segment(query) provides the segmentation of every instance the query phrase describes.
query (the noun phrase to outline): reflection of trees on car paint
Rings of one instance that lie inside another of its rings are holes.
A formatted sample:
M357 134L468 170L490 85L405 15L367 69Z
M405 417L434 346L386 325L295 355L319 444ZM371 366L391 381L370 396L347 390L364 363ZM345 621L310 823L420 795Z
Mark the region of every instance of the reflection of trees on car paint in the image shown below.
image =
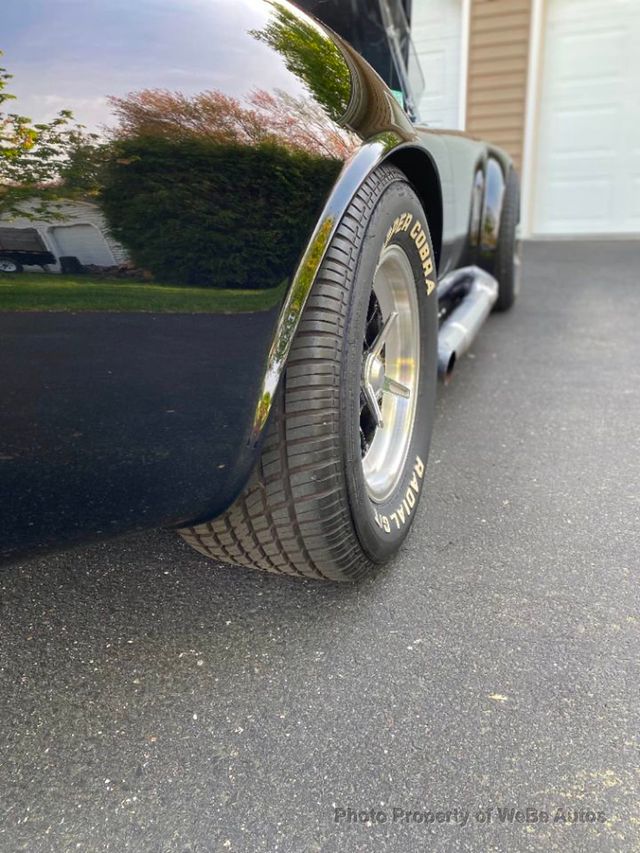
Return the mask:
M294 98L281 93L254 92L247 105L214 90L191 97L173 91L147 90L110 100L118 121L103 165L100 201L113 236L124 245L137 265L150 270L158 280L180 281L203 286L258 288L278 286L293 270L300 247L312 229L323 201L350 149L350 136L334 128L317 105L305 98Z
M348 110L353 91L350 67L338 46L312 20L297 16L283 5L274 2L267 25L248 34L277 51L302 86L296 91L253 89L243 100L214 89L195 93L146 88L123 97L108 97L114 121L100 136L86 133L66 109L50 124L34 124L18 115L2 120L3 159L0 213L31 220L53 239L49 225L70 209L53 203L74 199L99 206L110 241L122 247L132 266L160 281L209 287L255 289L277 287L291 275L344 160L357 148L357 136L339 123ZM0 96L8 75L0 76Z
M298 254L313 227L323 202L346 157L356 148L356 137L338 125L352 98L351 71L337 45L313 21L296 15L280 3L272 3L273 12L266 26L249 34L281 53L287 69L303 83L308 94L294 95L281 90L254 90L244 102L214 90L191 95L163 90L144 90L122 98L109 99L119 123L113 134L112 151L104 170L101 200L112 233L128 249L137 265L150 269L156 277L212 287L275 287L295 269Z
M272 2L274 12L264 29L250 31L252 35L281 54L288 70L301 80L314 100L327 111L328 116L335 122L340 123L347 110L351 96L352 88L351 74L345 58L334 41L327 36L316 23L293 12L279 2Z
M13 76L6 68L0 67L0 217L6 221L14 217L38 219L45 215L51 218L57 218L56 201L90 189L88 179L96 162L95 151L96 135L86 133L83 127L75 122L71 110L61 110L55 118L47 122L34 123L32 119L17 112L5 111L7 105L15 100L15 96L6 90ZM30 202L28 209L23 205L26 200Z
M117 139L138 136L153 136L176 140L198 138L216 144L254 145L269 142L291 149L341 159L349 155L354 149L356 141L352 134L337 127L327 119L325 111L315 102L307 97L295 97L281 90L270 92L258 89L251 93L244 103L217 90L206 91L190 96L180 92L147 89L132 93L123 98L109 98L117 124L111 134Z
M258 288L278 286L294 269L299 249L311 231L324 198L341 166L341 161L291 149L269 141L250 146L193 137L176 139L159 136L144 135L125 137L114 144L113 155L105 166L101 203L112 234L128 250L136 265L149 269L158 280L180 281L203 286Z

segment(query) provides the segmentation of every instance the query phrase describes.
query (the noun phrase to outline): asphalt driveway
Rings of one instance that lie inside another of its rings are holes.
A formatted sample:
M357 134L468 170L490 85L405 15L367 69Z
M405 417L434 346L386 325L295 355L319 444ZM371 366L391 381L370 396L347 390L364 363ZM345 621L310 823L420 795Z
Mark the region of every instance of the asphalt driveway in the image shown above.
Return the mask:
M208 563L166 530L6 567L0 575L0 851L288 851L571 850L632 851L640 846L640 242L533 243L525 248L525 292L511 315L492 317L451 385L440 394L427 491L407 545L391 569L353 589L264 577Z

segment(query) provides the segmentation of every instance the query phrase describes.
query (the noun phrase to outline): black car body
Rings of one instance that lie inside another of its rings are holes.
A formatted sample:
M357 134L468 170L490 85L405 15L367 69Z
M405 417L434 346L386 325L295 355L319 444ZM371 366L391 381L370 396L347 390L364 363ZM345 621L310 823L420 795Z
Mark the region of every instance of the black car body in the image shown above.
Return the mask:
M69 181L71 204L104 222L102 237L123 277L116 282L78 275L66 293L49 284L24 303L0 280L0 549L3 558L148 527L186 525L218 515L235 500L255 465L269 411L305 301L331 235L358 187L380 162L392 163L405 173L425 206L440 278L473 264L493 273L506 176L512 164L504 151L457 133L438 132L414 125L383 81L348 43L287 2L150 0L142 4L110 0L79 3L74 0L11 0L3 7L3 62L15 77L8 85L22 113L49 122L61 110L70 110L102 157L99 186L92 175ZM44 207L30 223L41 231L59 227ZM75 212L78 240L89 234ZM50 210L65 196L59 185Z

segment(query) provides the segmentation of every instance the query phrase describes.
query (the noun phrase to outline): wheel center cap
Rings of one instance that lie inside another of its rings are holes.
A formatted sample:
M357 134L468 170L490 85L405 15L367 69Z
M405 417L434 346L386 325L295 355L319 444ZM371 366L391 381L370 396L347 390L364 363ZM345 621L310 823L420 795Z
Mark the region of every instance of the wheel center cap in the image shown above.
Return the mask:
M364 373L364 377L365 383L370 385L376 395L383 391L385 374L384 364L380 358L374 355L370 354L365 358Z

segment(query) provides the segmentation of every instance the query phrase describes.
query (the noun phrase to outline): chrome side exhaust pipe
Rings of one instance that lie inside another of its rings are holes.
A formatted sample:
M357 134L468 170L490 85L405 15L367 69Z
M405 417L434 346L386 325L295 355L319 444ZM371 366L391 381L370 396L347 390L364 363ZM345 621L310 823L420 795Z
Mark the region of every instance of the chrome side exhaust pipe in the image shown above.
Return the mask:
M450 378L457 360L468 350L481 327L486 320L498 296L498 282L493 276L476 266L470 266L455 271L443 277L438 286L438 298L440 306L452 298L459 302L440 327L438 337L438 375L446 383Z

